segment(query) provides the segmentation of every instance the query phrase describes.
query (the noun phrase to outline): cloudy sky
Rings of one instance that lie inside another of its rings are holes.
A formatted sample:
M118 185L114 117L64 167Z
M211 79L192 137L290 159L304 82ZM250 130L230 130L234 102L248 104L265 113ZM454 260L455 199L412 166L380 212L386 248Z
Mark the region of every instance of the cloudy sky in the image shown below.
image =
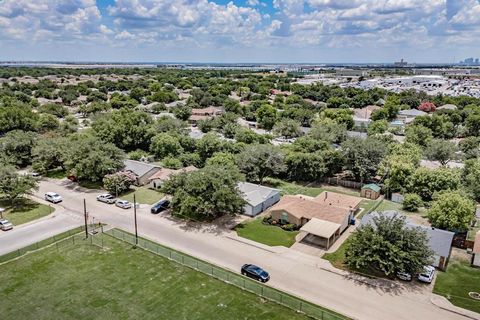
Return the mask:
M95 0L0 0L0 60L75 61L113 61L216 62L389 62L403 58L411 62L452 62L472 56L480 57L480 0Z

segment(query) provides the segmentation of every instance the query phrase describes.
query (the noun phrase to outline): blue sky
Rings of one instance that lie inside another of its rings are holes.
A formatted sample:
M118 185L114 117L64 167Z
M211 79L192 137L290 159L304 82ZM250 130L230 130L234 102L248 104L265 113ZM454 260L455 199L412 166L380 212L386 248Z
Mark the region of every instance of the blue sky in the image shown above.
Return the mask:
M454 62L470 56L480 56L480 0L233 0L0 0L0 60L123 61L212 62L389 62L403 58L411 62Z

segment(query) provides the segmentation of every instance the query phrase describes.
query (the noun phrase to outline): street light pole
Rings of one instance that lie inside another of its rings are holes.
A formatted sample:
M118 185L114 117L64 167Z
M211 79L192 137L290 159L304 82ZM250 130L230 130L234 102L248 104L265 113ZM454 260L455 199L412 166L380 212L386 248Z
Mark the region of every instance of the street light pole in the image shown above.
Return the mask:
M135 193L133 194L134 206L134 214L135 230L135 246L139 245L138 244L138 235L137 222L136 205L136 200Z
M85 228L85 232L86 238L88 238L88 234L87 221L87 214L86 205L86 201L87 200L83 199L84 211L84 218Z

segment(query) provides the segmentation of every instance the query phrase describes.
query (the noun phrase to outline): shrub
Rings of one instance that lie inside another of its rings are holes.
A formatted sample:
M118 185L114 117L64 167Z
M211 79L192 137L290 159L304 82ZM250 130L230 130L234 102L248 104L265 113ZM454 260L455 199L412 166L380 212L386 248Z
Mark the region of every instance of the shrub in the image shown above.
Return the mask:
M293 224L285 224L281 226L282 229L286 231L294 231L298 229L297 225Z
M262 223L265 224L271 225L273 220L274 219L270 216L266 216L262 219Z
M422 204L422 200L420 196L416 194L412 193L408 194L407 193L404 197L403 204L403 209L407 211L412 212L417 211L418 209Z

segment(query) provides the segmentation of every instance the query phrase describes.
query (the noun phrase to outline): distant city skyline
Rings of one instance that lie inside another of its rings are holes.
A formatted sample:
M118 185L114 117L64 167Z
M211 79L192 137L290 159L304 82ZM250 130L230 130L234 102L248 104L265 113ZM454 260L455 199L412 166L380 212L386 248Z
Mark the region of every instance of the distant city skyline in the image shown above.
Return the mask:
M157 62L282 63L391 63L403 59L410 63L458 63L470 57L480 57L480 0L474 0L302 0L96 0L2 0L0 4L0 60L7 61Z

